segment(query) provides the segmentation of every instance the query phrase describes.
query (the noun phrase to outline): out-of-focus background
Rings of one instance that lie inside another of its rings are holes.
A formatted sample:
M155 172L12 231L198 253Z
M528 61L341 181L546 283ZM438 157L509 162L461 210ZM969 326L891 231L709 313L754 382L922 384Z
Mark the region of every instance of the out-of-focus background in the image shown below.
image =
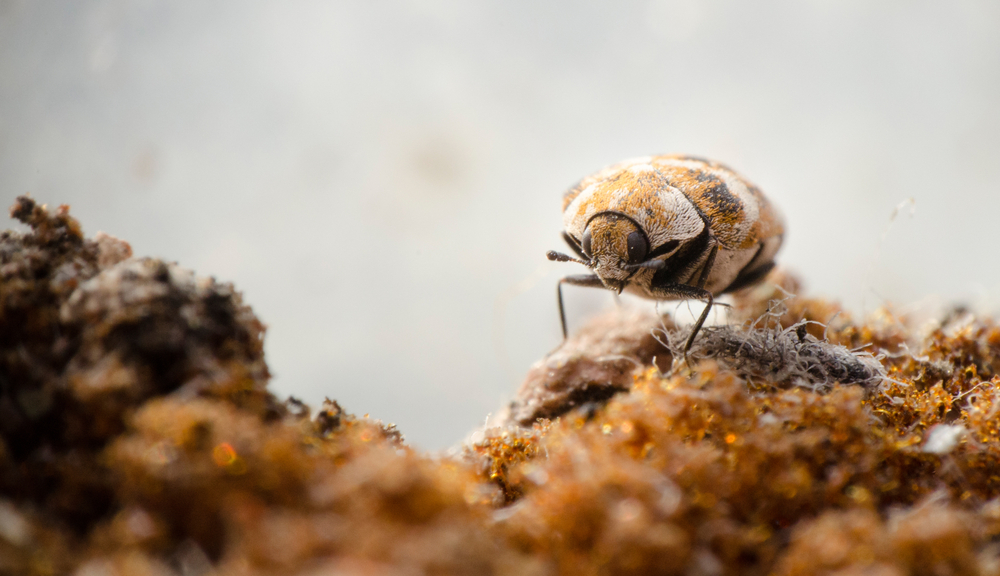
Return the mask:
M561 246L560 194L577 179L611 162L656 152L685 152L722 160L758 184L785 212L789 233L779 261L802 275L811 292L836 296L858 314L884 304L919 306L929 295L995 310L1000 296L997 223L1000 212L1000 3L989 0L954 2L839 0L564 2L429 0L306 2L0 1L0 203L8 207L23 192L51 205L69 203L89 235L101 230L130 241L137 255L157 255L237 285L269 328L266 349L276 391L317 405L328 395L352 411L397 423L412 444L430 450L452 445L509 399L529 365L560 343L554 288L558 275L581 272L574 265L547 263L544 252ZM566 301L572 325L613 302L605 292L569 288ZM893 208L912 197L916 211L906 207L889 228Z

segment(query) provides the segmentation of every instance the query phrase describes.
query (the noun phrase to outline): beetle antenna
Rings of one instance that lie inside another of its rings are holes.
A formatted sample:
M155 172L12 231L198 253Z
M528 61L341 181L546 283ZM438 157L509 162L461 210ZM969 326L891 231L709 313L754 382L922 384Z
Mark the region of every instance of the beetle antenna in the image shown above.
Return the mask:
M575 258L565 254L559 252L553 251L549 251L546 255L547 259L551 261L566 262L573 262L582 264L588 267L591 267L591 263L578 258Z

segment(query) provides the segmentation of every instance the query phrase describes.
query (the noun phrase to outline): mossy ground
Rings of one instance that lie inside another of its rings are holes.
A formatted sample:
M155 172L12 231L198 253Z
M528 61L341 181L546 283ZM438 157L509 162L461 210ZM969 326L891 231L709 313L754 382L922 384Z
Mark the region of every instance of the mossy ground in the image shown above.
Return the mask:
M331 401L314 413L296 401L279 402L266 390L267 372L260 344L264 328L232 287L205 280L158 260L130 258L125 244L105 236L88 241L65 210L50 212L23 198L11 213L33 227L29 234L3 233L0 242L0 574L158 575L183 574L573 574L999 574L1000 565L1000 326L960 311L921 327L885 311L855 322L829 301L782 295L800 291L786 275L737 296L733 324L760 318L776 298L785 301L771 328L791 327L805 318L811 336L878 356L887 378L875 386L802 387L793 380L770 381L728 369L724 358L702 359L666 375L665 355L648 336L661 319L618 313L597 319L535 369L511 408L506 426L479 431L462 449L440 457L409 449L394 428L348 414ZM532 407L542 407L547 418L533 420Z

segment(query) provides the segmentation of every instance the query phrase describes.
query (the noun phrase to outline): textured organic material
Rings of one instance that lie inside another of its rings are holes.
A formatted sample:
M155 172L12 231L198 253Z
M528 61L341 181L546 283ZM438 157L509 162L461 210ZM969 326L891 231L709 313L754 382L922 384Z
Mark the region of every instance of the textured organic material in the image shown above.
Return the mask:
M132 258L127 244L102 234L89 241L64 207L52 212L22 197L11 212L32 230L0 234L0 574L153 575L409 575L814 574L931 575L1000 574L1000 366L1000 325L958 310L919 330L887 310L857 323L828 301L789 295L802 290L788 274L736 295L728 327L705 330L687 365L674 361L662 343L678 339L670 320L618 310L599 318L532 369L503 426L477 431L468 443L445 455L429 456L409 448L395 427L352 415L330 400L315 413L293 398L281 403L268 392L260 323L234 289L159 260ZM857 360L872 370L859 379L839 370ZM718 342L764 343L758 350L712 344ZM820 362L801 365L788 360L804 356Z
M667 367L673 357L670 351L656 335L655 330L666 330L670 320L635 310L626 310L615 314L598 317L546 357L532 365L514 401L510 404L504 418L526 427L540 418L555 418L578 406L603 403L616 393L629 390L632 380L632 374L636 368L654 363Z

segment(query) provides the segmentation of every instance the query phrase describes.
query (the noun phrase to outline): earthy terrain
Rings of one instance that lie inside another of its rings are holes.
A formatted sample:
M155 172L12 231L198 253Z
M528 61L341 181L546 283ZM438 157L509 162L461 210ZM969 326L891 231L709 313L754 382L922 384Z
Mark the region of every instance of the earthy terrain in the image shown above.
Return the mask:
M31 231L0 233L0 574L118 575L717 574L1000 574L1000 325L957 309L929 323L883 312L855 321L828 300L802 297L795 278L778 272L765 284L736 295L729 326L706 328L686 365L669 352L684 335L669 319L623 310L597 318L532 369L499 427L478 431L466 445L444 457L411 450L394 427L351 415L332 400L315 409L269 394L262 325L234 288L157 259L133 257L127 243L101 233L89 240L65 207L52 211L21 197L10 212Z

